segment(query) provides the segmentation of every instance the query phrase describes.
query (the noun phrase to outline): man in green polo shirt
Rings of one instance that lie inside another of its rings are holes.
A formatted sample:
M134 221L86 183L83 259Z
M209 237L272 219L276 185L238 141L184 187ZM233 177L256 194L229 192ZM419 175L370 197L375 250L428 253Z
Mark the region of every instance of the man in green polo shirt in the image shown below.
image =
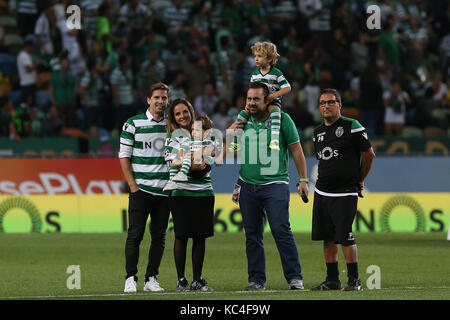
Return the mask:
M76 106L75 102L76 78L70 70L69 60L66 55L61 55L60 60L60 70L52 71L49 86L51 101L54 105L56 105L62 117L66 127L75 127L77 124Z
M306 162L300 142L298 133L294 123L288 114L281 112L280 151L273 151L269 148L270 132L269 113L267 109L267 97L269 93L267 86L260 82L256 82L251 84L247 94L247 108L250 114L250 119L244 125L237 121L228 129L237 129L243 126L244 132L242 145L240 177L239 181L240 187L239 201L246 237L246 250L248 265L248 279L249 283L245 290L261 290L265 289L266 276L263 237L265 218L266 215L280 255L284 276L292 290L303 289L303 278L296 243L290 228L289 217L289 202L290 198L288 168L289 158L288 151L291 152L300 177L300 183L298 189L298 194L308 194Z

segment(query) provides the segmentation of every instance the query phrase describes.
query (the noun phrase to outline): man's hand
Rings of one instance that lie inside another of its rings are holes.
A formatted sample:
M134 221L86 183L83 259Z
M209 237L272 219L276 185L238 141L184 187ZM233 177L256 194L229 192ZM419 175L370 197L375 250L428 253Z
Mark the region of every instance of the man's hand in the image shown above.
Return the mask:
M139 187L136 182L133 175L132 170L130 159L131 158L120 158L120 163L122 170L122 171L127 182L131 193L137 192L139 189Z
M269 94L267 97L267 102L269 103L274 100L275 100L276 97L275 94Z
M236 121L234 122L229 126L227 130L233 130L242 129L244 128L246 123L248 122L246 121Z
M364 197L362 193L362 192L364 188L364 182L362 181L358 183L358 197L364 198L362 197Z
M134 184L129 185L130 191L130 193L133 193L138 191L139 189L138 185L136 183L132 183Z
M251 114L250 113L249 107L247 102L244 108L244 110L247 114Z
M199 171L205 169L206 165L205 161L203 160L199 162L196 162L192 163L191 168L190 170L193 171Z
M308 184L305 182L300 182L300 183L297 189L297 192L300 197L302 196L302 192L303 193L307 196L308 196L309 192Z
M182 161L178 159L174 159L173 161L172 159L171 166L175 166L179 168L181 168L182 164Z

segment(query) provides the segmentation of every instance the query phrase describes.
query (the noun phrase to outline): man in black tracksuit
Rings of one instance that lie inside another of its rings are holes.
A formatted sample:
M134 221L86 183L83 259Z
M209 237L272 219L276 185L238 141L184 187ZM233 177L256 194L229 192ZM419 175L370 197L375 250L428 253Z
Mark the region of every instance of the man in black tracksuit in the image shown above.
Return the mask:
M375 155L370 142L363 126L356 120L341 116L341 101L339 93L333 89L324 89L321 93L319 99L319 106L324 122L314 130L313 140L316 157L319 161L318 172L318 179L315 187L313 211L312 240L324 240L324 254L327 270L327 278L323 283L310 290L341 290L341 283L339 279L338 258L338 244L341 244L347 265L348 273L348 284L344 291L357 291L362 290L362 285L358 275L358 265L357 248L352 230L353 221L356 214L358 197L362 197L362 193L365 178L369 172Z

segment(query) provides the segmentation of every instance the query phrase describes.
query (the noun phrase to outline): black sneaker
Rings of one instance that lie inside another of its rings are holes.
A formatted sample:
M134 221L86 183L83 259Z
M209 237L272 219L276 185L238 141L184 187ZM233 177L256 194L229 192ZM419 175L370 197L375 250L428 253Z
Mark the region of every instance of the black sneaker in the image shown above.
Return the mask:
M258 291L265 290L265 289L264 285L259 284L254 282L250 282L248 286L243 289L246 291Z
M313 291L320 291L337 290L341 290L341 284L340 280L326 280L319 285L319 286L311 288L310 290Z
M188 291L189 289L189 285L188 281L184 278L182 278L177 281L176 290L177 291Z
M195 280L191 283L190 290L195 291L213 291L213 289L207 285L206 279L200 278L200 280Z
M360 279L353 278L349 277L348 282L347 288L346 286L343 290L344 291L361 291L363 290L361 281L360 280Z

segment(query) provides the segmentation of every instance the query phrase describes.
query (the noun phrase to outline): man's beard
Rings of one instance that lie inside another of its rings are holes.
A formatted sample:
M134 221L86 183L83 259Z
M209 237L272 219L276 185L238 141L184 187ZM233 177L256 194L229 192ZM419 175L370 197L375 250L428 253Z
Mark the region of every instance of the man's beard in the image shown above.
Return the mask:
M156 115L157 114L159 116L165 115L164 114L165 109L164 108L155 106L153 109Z
M264 114L265 111L263 110L261 110L256 106L252 107L250 107L255 109L255 111L253 112L250 111L250 115L251 115L255 118L261 118Z

